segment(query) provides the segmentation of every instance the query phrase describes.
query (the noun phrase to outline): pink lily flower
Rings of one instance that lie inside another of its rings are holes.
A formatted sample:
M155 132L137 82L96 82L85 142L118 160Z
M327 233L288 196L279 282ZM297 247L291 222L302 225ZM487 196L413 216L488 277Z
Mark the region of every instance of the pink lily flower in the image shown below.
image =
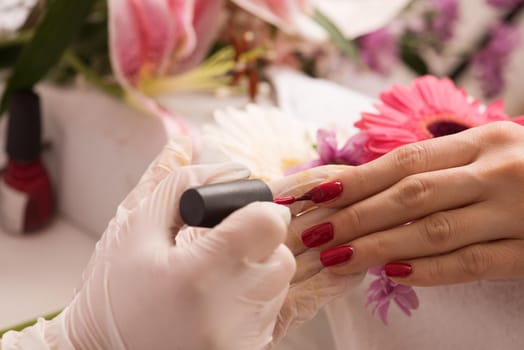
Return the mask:
M275 25L288 34L301 36L307 39L315 41L322 41L327 39L327 34L315 21L313 17L315 10L319 10L337 26L347 38L353 38L377 30L388 23L408 4L409 0L370 0L364 1L358 0L232 0L237 5L268 22Z
M126 99L157 115L168 117L168 126L174 133L185 134L189 133L187 127L181 119L175 117L150 97L143 87L149 82L179 74L199 64L207 52L217 32L218 16L224 0L108 0L110 17L109 22L110 48L112 65L116 78L127 91Z
M298 35L313 40L318 41L325 38L325 34L321 28L315 24L311 18L314 9L310 0L231 0L235 3L247 11L276 26L286 33L292 35Z

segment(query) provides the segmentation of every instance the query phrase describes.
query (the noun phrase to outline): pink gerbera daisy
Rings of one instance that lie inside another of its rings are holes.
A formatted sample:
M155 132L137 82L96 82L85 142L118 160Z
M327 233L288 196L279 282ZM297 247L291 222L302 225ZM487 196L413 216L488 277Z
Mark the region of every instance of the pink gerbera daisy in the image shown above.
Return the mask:
M499 101L484 107L481 102L468 96L464 90L456 87L450 79L446 78L441 79L431 76L425 76L415 80L411 86L394 85L390 90L383 92L380 96L381 104L375 105L377 113L363 113L361 119L354 125L370 137L365 147L370 151L379 155L384 154L400 146L431 138L452 134L477 126L496 121L510 120L503 112L504 104Z

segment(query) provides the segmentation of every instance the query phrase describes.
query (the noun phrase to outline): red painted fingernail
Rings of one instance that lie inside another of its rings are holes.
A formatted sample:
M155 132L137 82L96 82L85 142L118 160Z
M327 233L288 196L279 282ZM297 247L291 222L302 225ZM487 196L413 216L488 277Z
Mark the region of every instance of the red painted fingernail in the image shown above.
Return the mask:
M350 260L353 254L353 247L349 245L344 245L346 246L341 246L329 249L324 251L320 253L320 258L322 265L326 267L340 264L346 262Z
M284 197L275 198L273 202L277 204L286 205L292 204L297 201L296 200L297 197L293 196L288 196Z
M392 277L405 277L411 274L412 272L412 266L409 264L405 263L391 262L393 263L389 263L385 264L385 272L387 276Z
M305 246L310 248L318 246L323 244L331 240L334 236L334 231L332 223L324 223L312 227L305 230L302 234L302 240Z
M303 196L311 199L315 203L320 203L329 201L337 197L342 193L343 189L342 182L338 181L330 182L321 184L313 188L309 191Z

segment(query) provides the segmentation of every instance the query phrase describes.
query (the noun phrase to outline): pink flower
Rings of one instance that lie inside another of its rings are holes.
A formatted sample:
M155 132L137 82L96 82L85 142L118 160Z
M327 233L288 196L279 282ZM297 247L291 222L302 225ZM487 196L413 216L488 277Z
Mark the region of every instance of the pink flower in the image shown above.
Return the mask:
M378 157L378 155L368 150L366 146L369 137L364 133L359 133L348 139L342 148L338 148L338 144L335 130L318 129L317 134L317 150L319 158L286 170L286 175L295 173L318 166L330 164L361 165Z
M217 31L217 13L222 5L222 0L109 0L108 4L110 16L109 25L111 59L114 72L118 80L128 91L128 98L130 98L147 110L161 116L169 116L169 113L155 102L139 92L143 86L144 82L179 73L193 67L203 59L208 50ZM188 133L184 124L180 119L170 118L176 132Z
M388 312L391 301L394 301L405 314L409 316L411 315L411 310L417 309L419 305L418 297L412 287L398 284L387 277L382 266L370 269L369 268L368 272L379 277L371 283L367 291L368 296L366 306L375 302L375 305L372 310L373 314L377 313L384 323L387 324L387 320Z
M361 57L365 64L371 69L381 74L386 74L390 73L394 65L398 60L398 48L395 37L387 28L383 28L365 35L357 39L357 43Z
M511 9L524 2L522 1L524 0L487 0L487 3L492 6L497 8L506 9Z
M232 0L234 3L253 14L276 26L287 34L298 35L304 38L315 41L322 41L328 38L327 32L319 26L313 17L316 9L323 14L348 38L354 38L382 27L391 21L407 4L410 0L390 0L386 1L380 0L355 1L333 0Z
M110 37L112 64L118 78L121 82L135 86L139 85L141 80L176 73L196 65L203 59L213 39L213 35L216 31L217 13L221 6L222 1L212 0L196 0L192 1L178 0L109 0L110 22Z
M236 4L246 10L268 22L276 26L288 34L295 35L300 35L309 39L320 40L325 37L325 33L315 24L311 18L313 11L313 7L310 0L231 0Z
M473 68L476 70L477 76L481 81L485 96L489 98L497 95L503 90L504 84L504 68L507 64L512 53L517 47L520 41L519 27L505 24L499 24L491 28L490 33L490 39L488 44L472 58Z
M363 113L361 119L354 125L369 136L366 146L370 151L379 154L384 154L403 145L427 139L451 134L494 121L510 119L503 112L503 103L496 102L484 108L480 101L468 97L464 90L458 88L447 78L441 79L431 76L425 76L415 80L411 86L394 85L390 90L384 92L379 96L382 103L375 106L377 113Z
M459 17L459 7L458 0L431 0L431 5L433 6L435 13L430 23L432 32L442 41L446 41L452 38L453 34L453 30L456 23Z

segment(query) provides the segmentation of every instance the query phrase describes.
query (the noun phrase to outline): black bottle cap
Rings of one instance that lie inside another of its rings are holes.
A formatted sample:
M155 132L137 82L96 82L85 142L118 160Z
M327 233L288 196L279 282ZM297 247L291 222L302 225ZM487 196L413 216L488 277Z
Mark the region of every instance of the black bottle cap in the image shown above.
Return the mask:
M10 98L8 126L7 131L7 144L6 149L8 156L12 159L19 161L33 161L39 158L41 150L41 124L40 101L38 95L30 90L20 90L13 93Z
M208 185L194 188L186 190L183 194L180 201L180 213L185 223L190 226L205 227L214 227L233 212L250 203L258 201L273 201L272 193L269 187L263 181L257 180L241 180L231 182Z

